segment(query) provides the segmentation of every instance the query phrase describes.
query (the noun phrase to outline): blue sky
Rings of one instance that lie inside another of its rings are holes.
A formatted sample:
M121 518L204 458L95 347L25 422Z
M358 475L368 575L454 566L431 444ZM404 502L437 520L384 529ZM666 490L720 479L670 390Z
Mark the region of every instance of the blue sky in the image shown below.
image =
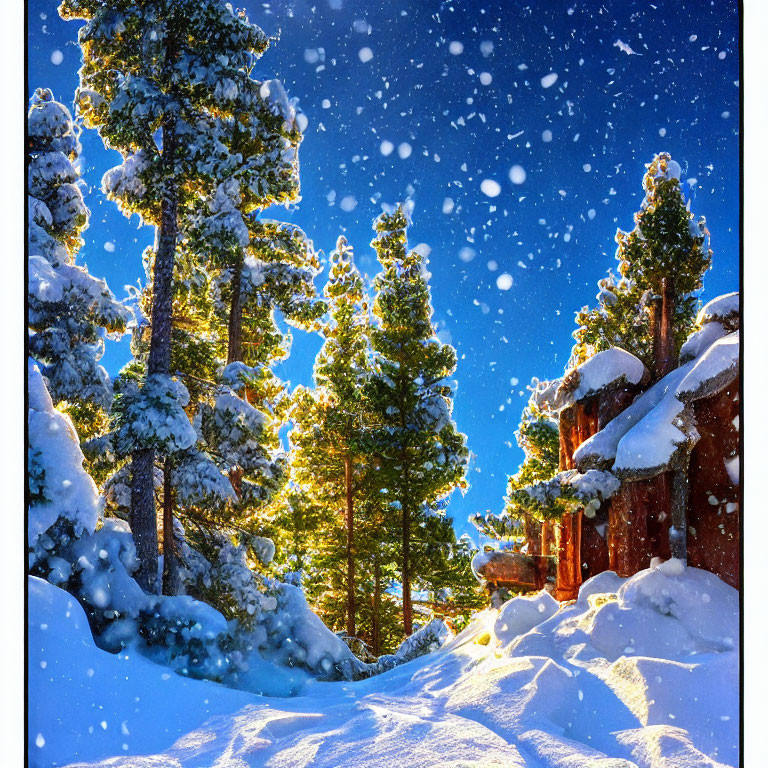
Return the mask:
M501 510L507 475L515 471L522 457L514 436L531 377L559 377L571 351L574 310L594 302L597 280L614 264L615 228L629 229L640 202L643 167L657 151L668 151L681 163L695 214L706 216L714 250L713 269L705 276L703 300L738 288L739 91L738 6L730 0L518 2L439 2L435 0L317 0L313 3L285 1L244 4L251 20L279 39L257 64L258 79L279 77L309 119L300 153L303 201L293 211L277 210L272 216L298 223L327 255L341 233L353 244L360 269L371 277L378 271L370 244L372 222L383 204L410 198L415 205L409 243L429 245L434 317L440 336L456 346L459 358L454 415L474 455L467 495L454 494L449 508L458 532L475 531L465 523L469 513ZM124 285L142 279L141 254L154 232L122 217L99 191L101 175L120 160L117 153L106 151L94 131L83 133L86 199L93 215L81 259L121 297ZM78 24L60 20L53 1L29 0L29 85L50 87L64 103L72 102L80 59L76 39ZM308 383L320 338L295 330L292 356L278 371L293 384ZM130 356L126 343L109 343L103 363L113 375ZM509 171L517 165L525 171L523 183L513 183Z

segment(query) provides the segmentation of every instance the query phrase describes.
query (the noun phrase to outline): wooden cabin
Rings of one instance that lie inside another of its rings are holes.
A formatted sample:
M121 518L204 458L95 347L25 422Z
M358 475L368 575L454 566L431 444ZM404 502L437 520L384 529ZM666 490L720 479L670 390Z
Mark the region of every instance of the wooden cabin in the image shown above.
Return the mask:
M582 581L608 569L625 578L648 567L653 557L665 559L682 552L689 565L709 570L737 589L740 585L739 394L739 295L735 293L716 298L704 307L697 318L700 329L682 345L679 367L652 385L648 372L637 358L618 348L602 351L542 392L542 405L559 414L560 471L577 470L579 474L594 469L612 473L617 479L616 490L595 509L580 509L563 515L559 522L530 527L527 556L553 557L555 564L554 596L560 600L576 599ZM504 582L504 558L499 558L493 571L496 582Z

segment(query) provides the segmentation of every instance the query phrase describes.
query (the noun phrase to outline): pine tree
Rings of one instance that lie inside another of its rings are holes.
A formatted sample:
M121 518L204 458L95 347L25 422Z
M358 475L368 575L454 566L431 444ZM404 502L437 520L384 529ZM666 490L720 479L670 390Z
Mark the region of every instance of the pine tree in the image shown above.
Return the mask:
M433 514L426 519L422 532L425 542L423 547L418 550L413 569L419 576L419 589L426 594L426 603L423 607L434 617L445 618L463 625L469 618L471 613L485 604L485 597L479 584L472 571L471 562L476 551L466 536L457 540L451 519Z
M383 269L373 282L376 295L373 310L377 323L372 332L372 345L375 355L375 370L367 389L371 410L380 417L374 430L372 445L380 463L379 476L383 493L400 516L401 542L401 582L403 594L403 624L406 635L412 633L413 617L411 593L419 547L424 544L413 537L438 502L457 487L464 487L468 455L464 435L458 432L452 418L452 390L444 380L454 372L457 363L454 348L438 341L431 321L432 307L424 258L417 251L407 251L407 216L400 205L393 213L382 214L375 222L376 237L372 243Z
M221 179L228 179L242 164L240 125L253 125L257 120L243 116L261 113L263 84L251 79L251 69L269 44L266 36L244 16L218 0L144 0L136 3L125 0L64 0L59 11L64 18L86 20L78 35L84 58L77 103L87 125L98 129L106 145L121 152L125 161L105 175L104 188L126 214L139 213L143 221L156 227L152 279L151 328L144 386L124 397L125 419L143 422L134 427L123 423L122 447L132 449L131 524L140 562L137 578L145 589L156 590L157 534L152 481L155 451L165 456L191 448L195 441L195 432L181 423L182 404L188 393L170 379L174 266L181 222L202 200L215 199ZM260 173L255 160L242 185L230 185L225 195L259 193L266 177L273 171L268 162ZM169 425L152 430L152 422Z
M475 527L485 535L500 540L512 541L514 548L527 539L536 538L540 521L535 518L526 507L519 504L518 492L534 484L551 480L557 474L559 465L559 429L557 415L538 404L538 393L550 383L534 380L530 388L532 395L522 412L519 427L515 434L518 445L524 451L524 460L516 473L508 478L505 507L501 515L489 514L472 519Z
M644 362L657 380L675 367L679 349L693 328L696 310L695 292L701 288L702 277L712 261L708 241L709 234L703 217L695 221L682 191L679 165L666 153L660 153L648 166L643 182L645 196L639 212L635 214L635 228L629 232L617 231L616 238L620 277L616 278L610 269L606 278L599 281L598 306L592 310L584 306L576 315L577 330L573 334L576 343L572 351L569 367L578 365L598 352L616 346L629 351Z
M690 201L685 201L680 180L681 167L666 153L660 153L648 166L643 181L645 195L640 211L635 214L635 228L629 233L617 231L616 238L620 275L635 284L650 291L650 331L654 378L659 379L676 367L679 348L692 328L695 314L695 292L701 288L703 275L710 266L712 253L709 247L709 234L703 217L695 221L690 209Z
M586 305L576 313L575 321L578 328L573 334L575 341L568 367L576 367L597 353L615 346L628 351L643 361L649 369L653 366L653 352L650 333L649 305L651 293L650 289L645 290L634 281L624 278L618 278L609 270L607 276L598 282L597 307L590 310Z
M104 281L91 276L86 267L75 264L89 216L78 184L80 176L78 169L80 151L79 132L67 108L55 100L50 89L37 89L32 99L28 116L29 260L29 352L40 365L54 403L71 415L82 437L97 431L111 405L112 385L106 371L98 362L104 352L104 336L119 337L125 330L132 313L116 300Z
M354 264L352 249L341 236L332 255L329 279L324 291L329 305L329 323L322 328L325 341L316 359L314 371L316 390L299 392L293 411L296 426L290 435L294 453L292 465L296 482L308 491L311 497L344 510L345 545L346 575L346 632L351 637L356 636L355 530L355 501L365 487L370 465L363 452L367 429L363 385L369 373L368 352L369 319L362 277Z

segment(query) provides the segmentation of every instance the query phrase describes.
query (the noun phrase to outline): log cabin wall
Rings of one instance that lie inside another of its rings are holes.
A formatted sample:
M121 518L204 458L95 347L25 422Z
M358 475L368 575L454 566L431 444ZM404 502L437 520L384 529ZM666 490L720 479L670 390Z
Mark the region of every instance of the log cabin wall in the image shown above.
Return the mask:
M629 577L640 570L648 568L652 557L670 558L668 534L672 473L666 472L649 479L632 482L625 481L609 502L608 547L609 568L622 577Z
M628 386L608 392L599 397L598 410L598 429L601 430L632 403L641 390L640 386Z
M688 561L690 565L711 571L735 588L740 587L740 553L739 542L740 528L739 485L732 481L725 464L729 457L738 456L740 436L739 429L739 378L719 393L697 401L692 405L700 438L691 454L690 469L690 490L688 504Z
M628 577L648 567L653 557L670 558L669 533L673 472L668 471L649 479L624 483L610 501L603 504L598 517L588 521L581 512L564 516L560 523L542 525L541 553L549 554L553 533L558 557L555 597L560 600L574 599L583 580L605 570L612 570L622 577ZM738 589L740 580L740 528L739 485L731 480L725 461L739 452L739 382L737 378L722 392L695 402L693 408L700 439L692 451L689 471L690 489L688 505L688 561L690 565L711 571ZM559 467L561 471L576 468L572 457L579 445L602 428L632 403L641 388L631 387L604 393L566 407L560 413L560 446Z
M582 580L582 530L584 526L583 513L579 511L572 514L565 514L556 526L557 575L556 579L555 598L559 600L576 599ZM560 442L559 459L559 470L563 471L575 468L573 454L579 445L599 430L599 397L591 397L566 407L560 412L559 427ZM595 544L594 537L590 537L590 541Z
M617 516L610 513L611 502L606 502L598 515L592 519L584 518L581 512L564 517L559 529L560 539L556 595L561 595L560 599L574 599L577 595L580 584L586 579L611 568L610 542L611 520L617 523ZM576 468L573 455L579 445L603 428L631 404L641 388L637 386L627 386L604 392L567 407L560 412L560 446L559 471ZM634 505L629 499L629 507L620 510L619 520L632 520L630 512ZM626 536L626 532L614 537L614 550L618 549L620 536ZM650 531L657 538L656 526L652 519ZM647 520L641 536L648 539ZM616 531L621 530L627 523L620 523ZM638 534L637 528L629 534ZM622 557L626 560L626 553L622 552Z

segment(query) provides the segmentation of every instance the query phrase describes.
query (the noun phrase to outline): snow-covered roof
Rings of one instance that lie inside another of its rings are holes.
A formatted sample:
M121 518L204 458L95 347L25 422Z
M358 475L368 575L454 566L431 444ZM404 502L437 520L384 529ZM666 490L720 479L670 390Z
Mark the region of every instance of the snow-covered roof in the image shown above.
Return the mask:
M682 446L689 448L698 440L698 434L686 405L703 397L715 394L731 383L738 373L739 359L739 332L734 332L722 337L715 336L714 342L704 348L703 337L699 339L701 349L697 357L674 370L641 395L626 409L597 433L581 444L574 453L574 460L582 472L591 467L609 468L622 479L636 480L651 477L667 469Z
M699 312L697 318L697 324L702 325L712 322L720 322L725 324L733 330L738 328L738 322L740 311L740 301L739 292L732 292L734 293L725 294L715 298L706 304Z
M728 331L722 323L715 321L705 323L702 328L690 335L681 348L679 358L680 363L682 364L698 357L716 341L721 338L727 335Z
M732 382L738 373L739 367L739 357L740 337L739 330L717 340L702 354L697 358L693 367L676 389L676 397L686 403L715 394Z
M652 409L622 437L617 446L613 471L623 479L635 480L652 477L666 470L682 446L692 447L698 439L698 434L690 419L684 413L685 405L675 396L676 388L669 385L656 406Z
M667 397L673 395L678 385L693 366L692 362L673 371L635 399L633 403L610 422L601 430L580 445L574 453L574 461L583 472L587 467L602 466L611 467L616 459L619 445L625 436L639 424Z
M640 384L649 373L642 362L632 354L618 347L614 347L598 353L582 364L566 374L559 387L554 400L555 408L560 409L610 388Z

